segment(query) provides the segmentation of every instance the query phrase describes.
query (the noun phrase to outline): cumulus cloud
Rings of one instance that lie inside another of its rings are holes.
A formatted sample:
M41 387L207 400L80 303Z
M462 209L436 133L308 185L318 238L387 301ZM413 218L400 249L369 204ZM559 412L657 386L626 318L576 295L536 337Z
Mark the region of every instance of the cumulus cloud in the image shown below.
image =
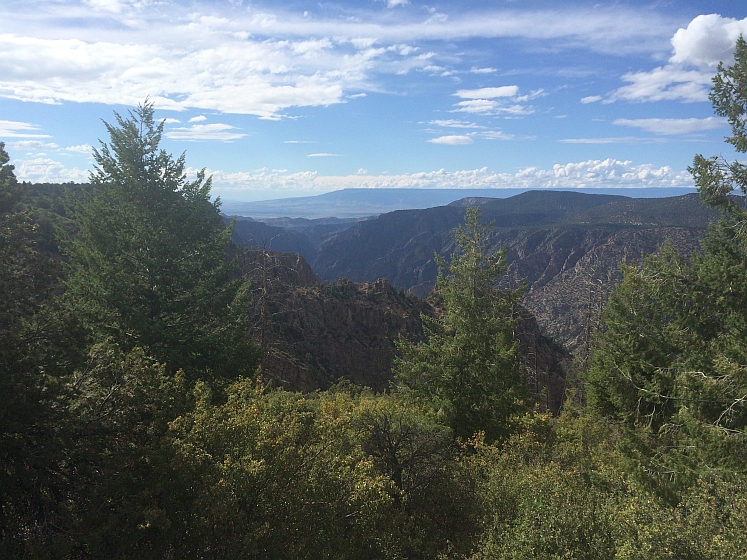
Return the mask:
M207 116L206 118L204 115L201 115L190 118L188 122L201 122L207 120Z
M687 27L679 29L671 39L672 53L667 64L649 71L631 72L622 76L622 80L628 84L614 91L609 97L609 101L622 100L649 102L668 100L678 100L684 102L707 101L713 75L716 67L721 60L727 63L732 62L737 38L742 34L747 34L747 18L740 20L723 17L717 14L699 15L691 21Z
M93 146L86 144L79 145L71 146L64 148L65 152L77 153L81 154L92 155Z
M15 174L19 180L39 183L88 182L90 172L87 170L82 170L76 167L68 168L62 163L46 157L38 157L33 159L14 159L13 162L16 167Z
M556 165L550 169L526 168L514 173L494 173L485 168L471 170L451 171L440 170L435 171L393 175L371 175L358 173L344 176L327 176L314 172L307 172L288 174L272 173L225 173L221 171L210 171L217 193L229 197L240 197L242 191L263 192L273 196L282 196L284 192L316 194L345 188L526 188L540 189L597 188L693 187L692 176L686 171L678 171L666 166L660 167L648 164L637 165L630 161L607 159L603 160L592 160Z
M359 169L356 174L339 176L320 175L316 170L289 174L284 170L259 170L255 172L229 172L208 169L207 173L213 177L214 194L239 197L242 191L281 196L287 192L315 194L345 188L538 188L555 189L603 187L608 188L693 187L692 176L686 171L678 171L667 166L659 167L649 164L640 164L611 158L604 160L591 160L554 165L551 169L526 168L514 173L496 173L484 168L470 170L450 171L443 170L393 175L369 175L365 169ZM16 173L20 180L36 182L86 182L90 172L76 168L67 168L64 164L47 158L40 157L33 159L15 159ZM198 169L190 168L186 172L191 176L196 175Z
M198 125L194 125L190 127L180 127L169 130L165 133L166 137L177 140L199 141L206 140L230 141L242 138L247 134L232 132L236 127L227 124L219 123Z
M717 14L699 15L691 21L687 28L678 30L672 38L673 53L669 63L678 64L684 64L715 69L719 62L732 60L735 49L736 41L740 35L747 35L747 18L740 20L732 18L724 18Z
M409 0L387 0L387 6L388 8L392 8L398 6L405 5L409 4Z
M455 145L468 145L473 143L472 137L465 135L445 135L447 136L442 136L428 140L428 142L436 144Z
M709 117L707 118L668 119L662 118L632 119L617 119L613 121L614 125L638 128L657 134L668 135L673 135L686 134L711 130L728 126L728 122L724 119L716 117Z

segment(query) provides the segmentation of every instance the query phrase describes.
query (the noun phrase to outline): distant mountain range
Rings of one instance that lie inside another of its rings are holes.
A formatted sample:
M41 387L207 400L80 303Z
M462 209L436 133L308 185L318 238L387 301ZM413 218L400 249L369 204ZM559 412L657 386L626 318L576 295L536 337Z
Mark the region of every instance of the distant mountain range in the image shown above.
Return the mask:
M250 202L242 202L227 200L222 201L222 212L229 216L248 216L256 219L279 218L362 218L400 210L421 209L447 205L456 200L472 197L483 198L508 198L528 191L524 189L441 189L353 188L312 196ZM693 188L617 188L611 189L592 188L570 191L589 194L619 195L640 198L654 198L676 196L695 192ZM535 192L548 192L537 189Z
M510 274L502 281L507 285L527 284L525 305L536 317L542 331L575 351L588 344L588 326L598 320L599 311L609 292L621 278L620 263L635 261L644 253L657 252L667 239L684 254L692 251L717 213L702 206L697 194L665 198L631 198L615 195L552 191L528 191L506 199L471 196L440 207L390 212L368 220L293 220L281 227L251 220L238 220L233 237L239 244L257 247L257 237L273 235L272 249L303 254L317 275L324 281L335 281L342 277L357 282L370 282L384 277L394 286L423 297L430 291L437 274L434 252L448 256L455 249L454 229L463 222L466 205L480 205L484 220L495 223L491 243L494 247L509 246Z

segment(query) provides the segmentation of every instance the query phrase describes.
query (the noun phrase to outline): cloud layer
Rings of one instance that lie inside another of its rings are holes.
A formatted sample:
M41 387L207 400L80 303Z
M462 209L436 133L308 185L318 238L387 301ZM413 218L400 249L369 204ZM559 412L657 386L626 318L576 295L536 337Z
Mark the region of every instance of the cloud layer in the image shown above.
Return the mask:
M491 172L486 168L458 171L447 171L442 169L437 171L394 175L378 175L358 174L342 176L321 175L315 172L289 173L227 173L217 170L211 170L216 191L226 198L241 198L242 192L265 193L269 196L281 196L286 192L315 194L345 188L541 188L549 189L570 188L594 188L693 187L692 175L685 171L677 171L666 166L637 165L629 161L606 159L554 165L551 169L527 168L513 174Z
M186 11L170 1L86 0L83 4L62 0L55 2L8 0L0 10L0 20L19 22L12 27L0 25L0 97L42 103L78 102L135 105L149 95L159 108L179 110L188 108L254 115L269 119L281 118L290 108L331 105L344 102L358 93L381 90L376 75L418 72L451 74L457 71L488 74L496 69L470 66L460 70L454 56L426 49L422 42L509 37L551 41L555 48L586 48L601 52L644 52L659 42L667 21L655 15L646 17L625 9L517 11L507 10L460 11L447 14L412 6L405 0L389 0L383 12L371 9L335 16L251 7L234 8L198 1ZM472 90L459 90L456 95L464 99L455 111L483 114L524 114L529 110L518 101L508 106L497 100L517 97L518 87L501 85Z

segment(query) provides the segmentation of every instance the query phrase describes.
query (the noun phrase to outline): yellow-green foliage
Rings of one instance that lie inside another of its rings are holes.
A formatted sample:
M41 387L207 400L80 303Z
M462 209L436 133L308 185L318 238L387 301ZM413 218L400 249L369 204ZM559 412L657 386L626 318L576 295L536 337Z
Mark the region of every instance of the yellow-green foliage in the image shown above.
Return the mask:
M747 547L742 536L747 518L747 478L702 480L677 496L672 504L634 481L625 468L628 462L616 449L618 436L616 427L593 418L569 415L556 420L538 418L524 433L514 436L502 449L478 444L470 460L481 476L480 494L487 504L484 531L472 559L527 559L531 558L572 559L619 559L634 560L675 558L712 559L747 558Z

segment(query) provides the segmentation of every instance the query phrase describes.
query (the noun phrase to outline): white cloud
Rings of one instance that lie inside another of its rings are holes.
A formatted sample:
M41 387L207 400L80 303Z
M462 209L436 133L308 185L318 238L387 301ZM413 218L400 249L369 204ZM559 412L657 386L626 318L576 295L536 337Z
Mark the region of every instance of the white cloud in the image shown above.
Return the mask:
M28 151L51 150L55 150L60 147L55 143L50 143L39 140L22 140L20 141L5 142L6 149L10 151Z
M415 54L414 42L516 37L551 42L553 48L584 47L603 52L649 52L669 24L668 18L623 8L527 11L511 10L457 10L448 15L432 13L426 22L414 12L398 11L398 20L392 20L391 14L360 8L349 18L296 13L280 7L221 8L221 3L195 2L182 9L179 3L150 0L87 0L87 4L63 1L44 3L44 17L35 18L33 3L11 0L0 7L0 19L27 22L0 36L0 97L41 103L80 102L135 105L149 95L158 108L176 110L194 109L249 114L270 119L281 118L289 108L321 106L345 102L347 91L382 91L377 79L382 73L402 73L429 68L431 72L453 72L438 61L440 53ZM493 68L475 68L478 73L493 72ZM404 0L389 0L388 4L402 4Z
M307 157L337 157L340 155L338 154L322 152L320 153L316 153L308 154Z
M468 145L473 143L473 139L469 136L463 135L448 135L435 138L428 140L428 142L436 144L455 145Z
M392 8L398 6L405 5L409 4L409 0L387 0L387 6L388 8Z
M206 118L204 115L201 115L190 118L188 122L201 122L207 120L207 116Z
M513 99L518 102L526 102L537 98L546 96L548 94L541 88L531 92L522 96L518 96Z
M446 120L435 120L429 121L429 123L437 126L454 128L477 129L483 129L487 127L480 125L475 123L450 119Z
M610 188L693 187L693 179L687 171L677 171L667 166L659 167L648 164L636 165L629 161L606 159L554 165L552 169L526 168L514 173L494 173L485 168L450 172L443 170L395 175L368 175L364 168L350 176L324 176L314 171L289 174L283 170L229 173L219 170L207 170L208 175L213 175L214 194L240 198L242 191L267 193L271 196L281 196L286 192L315 194L345 188L543 188L552 189L605 187ZM35 182L87 182L90 172L76 168L66 168L62 163L46 158L27 159L15 159L16 173L20 180ZM186 172L192 177L199 170L191 168Z
M44 157L39 157L32 159L16 159L12 162L16 165L15 174L19 180L40 183L87 182L89 179L89 171L80 169L76 167L72 168L66 167L63 163Z
M177 124L181 122L179 119L173 118L166 118L162 121L166 124Z
M456 104L457 109L455 109L451 112L462 112L476 114L494 114L500 106L498 102L490 100L480 99L465 101Z
M722 61L730 62L733 58L736 41L740 35L747 35L747 18L740 20L732 18L725 18L717 14L699 15L691 21L687 28L678 30L672 38L673 53L669 63L691 65L699 67L707 67L713 69Z
M36 133L39 127L31 123L5 120L0 120L0 138L50 138L50 136L48 135Z
M92 155L93 146L86 144L71 146L64 148L64 151L68 152L84 154L88 155Z
M473 67L470 69L470 73L479 74L491 74L497 72L497 69L490 67L483 67L481 68Z
M507 134L499 130L493 131L478 132L477 135L482 138L490 140L510 140L514 138L515 135Z
M623 100L649 102L668 100L678 100L684 102L707 101L715 68L721 60L728 64L732 62L736 41L740 34L747 34L747 18L740 20L725 18L717 14L699 15L691 21L687 28L680 28L671 39L672 55L667 64L647 71L625 73L621 79L629 84L612 92L608 101Z
M125 7L127 3L120 0L83 0L83 3L92 8L98 10L110 12L115 13L120 13Z
M613 121L614 125L638 128L657 134L671 135L686 134L711 130L728 126L728 122L724 119L715 117L700 118L675 119L656 118L638 119L617 119Z
M460 112L483 115L501 115L517 117L534 113L534 108L525 104L530 100L546 95L543 89L539 89L519 97L519 86L512 85L510 86L488 87L484 88L459 90L453 95L466 100L455 104L455 108L450 112Z
M314 172L304 172L291 174L271 173L227 173L220 171L211 171L216 194L237 198L241 196L241 192L263 192L270 196L282 196L285 192L315 194L346 188L534 188L540 189L597 188L693 187L692 176L686 171L678 171L666 166L658 167L648 164L636 165L629 161L607 159L586 161L555 165L552 169L527 168L514 173L494 173L485 168L452 172L443 170L395 175L377 175L357 174L342 176L324 176Z
M603 96L595 95L593 96L588 96L581 98L580 102L583 104L587 104L596 102L601 100Z
M490 115L505 114L511 116L521 116L531 114L535 111L533 108L518 104L507 105L495 100L479 99L458 102L452 112L461 112L473 114Z
M465 99L490 99L498 97L511 97L516 96L519 90L518 86L513 85L509 86L490 87L468 90L459 90L453 95Z
M648 72L627 73L622 76L622 80L630 83L614 91L611 100L624 100L646 102L651 102L667 100L679 100L685 102L694 102L707 101L711 85L712 72L686 69L680 66L668 65Z
M236 130L236 127L227 124L219 123L213 124L199 125L194 125L190 127L185 127L175 128L165 133L166 137L177 140L187 140L191 141L210 140L229 141L244 138L246 134L229 131Z

